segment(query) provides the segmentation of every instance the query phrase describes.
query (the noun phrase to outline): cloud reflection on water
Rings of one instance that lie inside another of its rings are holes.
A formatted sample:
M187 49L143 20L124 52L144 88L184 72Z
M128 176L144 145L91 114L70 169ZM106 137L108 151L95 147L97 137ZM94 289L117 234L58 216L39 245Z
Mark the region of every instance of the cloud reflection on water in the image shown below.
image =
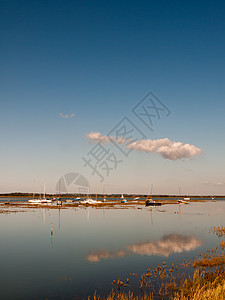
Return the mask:
M178 234L170 234L162 237L162 239L152 242L140 243L126 246L126 250L111 251L103 249L95 252L90 253L86 258L89 262L98 262L103 259L118 257L123 257L126 255L130 255L134 254L152 256L150 255L155 255L167 257L173 253L180 253L184 251L190 251L195 249L200 246L201 246L202 242L194 237L192 236L186 236Z
M188 251L193 250L198 247L202 244L202 242L191 236L187 236L176 234L169 234L171 235L166 235L160 240L153 242L149 242L141 244L131 245L127 246L127 249L136 254L143 255L149 255L147 256L156 255L168 257L170 254L175 253L180 253L184 251Z
M116 251L111 251L103 249L96 252L91 253L85 258L90 262L98 262L102 259L104 259L116 257L124 257L127 253L128 255L127 251L120 250Z

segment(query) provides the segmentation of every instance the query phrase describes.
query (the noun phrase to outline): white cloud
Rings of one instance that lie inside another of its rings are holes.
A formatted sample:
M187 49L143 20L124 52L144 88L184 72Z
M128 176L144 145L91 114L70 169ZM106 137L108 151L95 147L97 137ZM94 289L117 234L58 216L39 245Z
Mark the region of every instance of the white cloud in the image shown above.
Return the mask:
M90 141L98 143L98 142L107 144L110 143L110 138L107 136L100 135L102 134L99 132L91 132L88 134L86 134L86 136Z
M219 186L225 186L225 183L223 182L218 182L214 185Z
M71 113L73 114L67 115L69 114L64 115L63 113L59 113L58 115L63 118L66 119L71 118L75 116L75 114Z
M203 152L202 151L202 150L193 145L189 144L184 144L180 142L175 142L171 141L167 138L163 138L165 139L151 140L140 140L130 144L126 146L126 147L130 149L134 149L138 151L143 151L148 153L150 152L154 152L160 154L164 159L175 160L187 158L190 158Z
M86 136L91 142L100 143L98 142L102 143L107 144L114 141L120 144L127 144L133 141L133 139L126 139L122 136L123 137L104 136L103 134L102 136L100 132L91 132L88 134L86 134Z
M176 142L172 141L167 138L160 139L154 140L149 139L147 140L140 140L133 142L133 139L126 139L123 137L118 138L114 137L104 136L99 132L91 132L85 136L90 140L94 142L111 143L109 142L115 141L121 144L126 144L125 148L129 149L133 149L137 151L149 153L152 152L159 154L165 159L176 160L188 158L192 158L193 156L198 155L202 153L201 149L193 145L189 144L184 144L180 142Z
M203 183L204 185L208 185L216 187L220 187L225 186L225 182L218 182L204 181Z
M211 185L211 182L207 181L203 182L204 185Z

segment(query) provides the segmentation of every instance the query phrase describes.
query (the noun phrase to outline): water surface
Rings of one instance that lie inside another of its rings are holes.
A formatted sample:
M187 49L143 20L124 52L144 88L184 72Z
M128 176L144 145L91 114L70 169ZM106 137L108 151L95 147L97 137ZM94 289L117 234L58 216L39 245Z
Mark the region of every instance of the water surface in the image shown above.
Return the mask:
M207 202L195 202L188 204L165 205L151 208L138 205L132 207L104 208L97 208L80 206L65 209L61 208L32 208L13 206L8 206L9 213L0 213L0 237L1 245L0 249L1 265L0 279L1 285L1 299L82 299L94 294L95 290L98 294L107 295L115 286L110 283L115 279L129 277L137 294L139 283L138 276L146 271L147 267L154 267L165 262L169 265L173 262L180 263L191 258L197 254L206 252L208 248L214 248L218 241L218 237L208 232L212 226L224 226L225 201ZM4 205L0 205L0 210L6 209ZM54 231L51 236L51 223ZM131 277L134 272L138 277Z

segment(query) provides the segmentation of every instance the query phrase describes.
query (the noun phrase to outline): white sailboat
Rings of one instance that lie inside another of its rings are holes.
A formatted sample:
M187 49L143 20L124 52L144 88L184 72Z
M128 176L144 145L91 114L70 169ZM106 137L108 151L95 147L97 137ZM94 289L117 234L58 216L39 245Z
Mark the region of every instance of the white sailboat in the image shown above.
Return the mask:
M190 198L184 198L184 200L180 199L180 186L179 189L179 194L178 203L182 203L186 204L189 203L185 200L190 200Z
M177 201L180 203L184 203L184 200L180 199L180 186L179 188L179 196Z
M36 185L35 184L35 180L33 180L34 187L33 188L33 199L29 199L28 202L34 204L39 204L40 203L39 200L41 199L35 199L34 197L35 193L35 189Z
M51 203L52 201L45 198L46 188L45 183L44 185L44 189L43 198L41 198L41 195L39 199L32 199L28 200L29 203L34 204L40 204Z
M103 202L106 202L105 191L105 183L103 186Z
M88 197L88 194L86 198L86 199L79 201L80 204L84 204L93 205L97 204L102 203L102 201L98 201L97 198L97 192L96 194L96 200L91 199L93 198ZM90 188L88 191L90 192Z
M124 198L123 193L121 196L121 203L126 203L127 201L128 200Z
M60 197L60 182L61 178L60 177L58 184L58 188L59 186L58 191L59 195L57 196L59 196L57 200L57 205L61 206L62 205L62 201Z
M185 197L184 198L185 201L189 201L190 199L189 194Z

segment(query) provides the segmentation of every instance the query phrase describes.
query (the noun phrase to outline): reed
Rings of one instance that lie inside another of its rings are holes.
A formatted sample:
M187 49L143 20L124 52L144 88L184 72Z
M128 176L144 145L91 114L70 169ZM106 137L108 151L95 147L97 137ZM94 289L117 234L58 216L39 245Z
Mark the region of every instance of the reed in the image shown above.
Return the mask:
M177 292L175 292L173 299L176 300L184 300L191 299L196 300L215 299L220 300L225 299L225 271L219 272L207 273L202 276L200 275L199 270L196 270L194 274L193 279L189 281L185 281L183 286L179 288Z
M154 299L151 294L145 294L142 296L134 296L134 294L133 293L129 291L128 293L122 292L114 292L112 291L107 297L103 298L99 296L95 295L94 294L93 300L152 300Z

